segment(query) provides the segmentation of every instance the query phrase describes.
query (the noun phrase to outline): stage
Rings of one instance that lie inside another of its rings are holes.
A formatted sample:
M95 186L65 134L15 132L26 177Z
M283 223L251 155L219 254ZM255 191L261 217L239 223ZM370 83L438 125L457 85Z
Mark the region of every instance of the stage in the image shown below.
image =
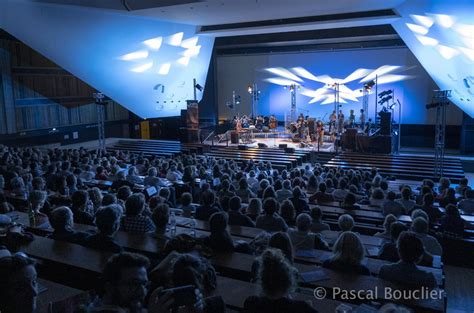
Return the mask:
M233 146L244 145L253 148L258 148L259 144L263 144L270 148L279 147L280 144L286 144L288 148L293 148L308 151L335 152L335 147L334 142L330 142L330 137L326 135L322 145L318 145L318 141L297 142L293 141L291 134L285 131L284 127L279 127L275 130L267 132L256 132L245 134L240 134L238 143L232 143L230 132L212 139L208 139L203 142L203 144L218 146Z

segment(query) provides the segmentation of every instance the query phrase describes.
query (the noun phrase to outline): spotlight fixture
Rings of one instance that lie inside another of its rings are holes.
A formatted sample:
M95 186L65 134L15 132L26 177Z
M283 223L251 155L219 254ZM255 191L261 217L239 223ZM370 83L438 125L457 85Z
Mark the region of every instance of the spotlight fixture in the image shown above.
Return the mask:
M247 90L249 94L252 94L253 93L253 89L252 85L248 85Z
M196 84L195 87L196 89L202 92L203 90L203 86L199 85L201 84Z

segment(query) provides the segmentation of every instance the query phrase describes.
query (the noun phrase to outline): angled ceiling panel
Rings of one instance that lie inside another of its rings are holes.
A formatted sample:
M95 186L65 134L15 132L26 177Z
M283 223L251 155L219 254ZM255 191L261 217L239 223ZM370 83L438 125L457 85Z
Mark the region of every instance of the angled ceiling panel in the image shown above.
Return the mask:
M193 79L195 78L200 85L204 85L207 74L214 41L212 37L197 35L195 26L160 21L85 8L58 6L29 2L7 1L3 2L0 14L0 27L76 76L107 95L142 118L179 115L181 109L186 108L186 100L193 98ZM203 94L197 92L199 101Z
M392 25L428 73L442 90L452 90L451 101L474 119L474 0L458 0L454 1L444 0L419 0L417 1L407 1L396 9L402 17Z

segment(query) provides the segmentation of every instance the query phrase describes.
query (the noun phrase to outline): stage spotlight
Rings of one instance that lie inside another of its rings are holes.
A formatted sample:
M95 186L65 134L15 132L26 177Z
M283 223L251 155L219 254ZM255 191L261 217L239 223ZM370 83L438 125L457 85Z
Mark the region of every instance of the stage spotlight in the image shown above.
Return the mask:
M375 85L375 81L373 80L370 81L364 84L364 89L368 91L368 90L372 90L370 89Z
M248 85L247 90L249 94L252 94L253 93L253 89L252 85Z

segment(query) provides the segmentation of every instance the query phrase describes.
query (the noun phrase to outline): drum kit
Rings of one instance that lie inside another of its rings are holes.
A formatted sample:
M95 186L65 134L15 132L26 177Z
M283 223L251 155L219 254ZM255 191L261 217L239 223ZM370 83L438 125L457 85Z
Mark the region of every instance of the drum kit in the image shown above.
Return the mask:
M235 126L235 131L239 139L242 139L243 144L247 144L251 143L251 137L252 133L259 132L266 132L275 131L278 126L278 121L274 115L268 116L259 115L254 120L246 115L240 116L234 116L233 123Z

